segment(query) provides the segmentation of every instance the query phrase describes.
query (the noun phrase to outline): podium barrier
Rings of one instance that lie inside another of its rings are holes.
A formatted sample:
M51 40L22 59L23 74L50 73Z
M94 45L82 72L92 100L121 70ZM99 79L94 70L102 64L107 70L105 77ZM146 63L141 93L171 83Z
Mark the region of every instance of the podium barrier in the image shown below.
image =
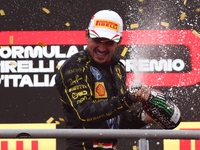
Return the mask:
M148 129L96 129L0 129L0 138L22 138L26 139L35 138L58 138L56 139L63 138L107 138L128 139L138 139L137 146L137 150L149 150L149 140L146 139L200 139L200 130L162 130L154 129L156 130Z
M148 138L153 139L200 139L200 130L167 130L137 129L0 129L0 138L109 138L114 139L112 138L123 139L127 139L136 138L140 139L144 138L144 139Z

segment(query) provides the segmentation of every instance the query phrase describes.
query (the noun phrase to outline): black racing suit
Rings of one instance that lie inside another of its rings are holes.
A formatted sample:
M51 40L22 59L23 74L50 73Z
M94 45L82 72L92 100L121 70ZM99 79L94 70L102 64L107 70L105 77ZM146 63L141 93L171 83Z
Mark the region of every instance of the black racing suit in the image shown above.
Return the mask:
M141 128L146 124L141 121L139 115L139 111L127 111L134 101L130 96L126 89L126 74L125 69L122 63L117 59L113 56L110 64L99 64L95 62L90 55L87 49L78 53L77 53L70 58L66 60L62 66L57 74L56 79L56 87L60 95L60 98L66 121L66 128L71 129L113 129ZM113 148L117 141L116 139L67 139L67 149L85 150L98 149L113 149Z

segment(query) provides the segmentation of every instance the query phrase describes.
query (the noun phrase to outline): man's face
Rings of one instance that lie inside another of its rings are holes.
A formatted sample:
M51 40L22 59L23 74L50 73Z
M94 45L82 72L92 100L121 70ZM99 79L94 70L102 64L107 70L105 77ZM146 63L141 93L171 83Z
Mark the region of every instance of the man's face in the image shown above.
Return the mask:
M89 51L95 62L100 63L105 63L111 60L111 58L114 53L116 49L120 44L120 43L121 42L117 43L111 40L104 38L90 38L88 32L87 28L86 31L86 39L88 43L87 47Z

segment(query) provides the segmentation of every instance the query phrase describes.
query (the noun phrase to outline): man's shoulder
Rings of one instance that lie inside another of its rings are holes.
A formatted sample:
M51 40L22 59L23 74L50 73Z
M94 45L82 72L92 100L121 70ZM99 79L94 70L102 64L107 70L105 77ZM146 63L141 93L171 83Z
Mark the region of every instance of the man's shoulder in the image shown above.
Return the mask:
M89 58L88 57L87 52L83 51L81 51L73 55L64 62L60 68L60 70L57 74L56 80L57 78L57 81L60 77L61 79L61 73L62 75L62 76L66 76L66 74L69 78L74 73L78 73L82 72L86 65L85 65L87 62Z
M118 56L114 55L113 55L112 59L112 63L116 65L120 65L123 69L124 67L124 65Z
M81 51L73 55L64 62L63 67L64 65L77 64L83 64L89 60L89 57L86 51L84 50L82 51Z

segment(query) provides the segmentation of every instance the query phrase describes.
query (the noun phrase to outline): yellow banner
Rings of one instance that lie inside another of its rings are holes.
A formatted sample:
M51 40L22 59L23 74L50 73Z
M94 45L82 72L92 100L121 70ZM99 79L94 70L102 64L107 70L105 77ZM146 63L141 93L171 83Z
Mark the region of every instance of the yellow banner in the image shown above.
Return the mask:
M183 140L185 139L177 140L165 139L163 142L163 146L164 150L199 150L200 148L200 140ZM200 130L200 122L181 122L179 126L173 130Z
M56 139L35 139L31 138L29 139L24 139L20 138L22 139L0 139L0 150L56 150ZM0 129L56 129L56 124L54 123L47 124L45 123L38 124L32 123L28 124L0 124Z

